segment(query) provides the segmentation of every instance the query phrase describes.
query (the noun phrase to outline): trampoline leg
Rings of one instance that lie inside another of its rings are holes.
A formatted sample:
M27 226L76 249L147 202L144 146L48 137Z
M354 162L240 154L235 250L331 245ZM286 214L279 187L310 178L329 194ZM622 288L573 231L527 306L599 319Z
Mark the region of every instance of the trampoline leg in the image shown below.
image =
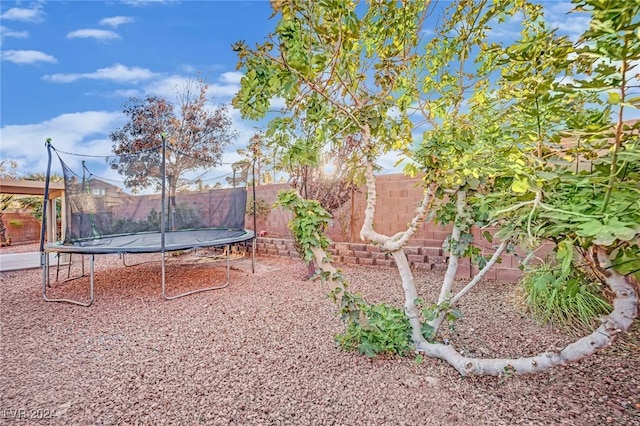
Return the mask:
M165 259L164 253L161 253L162 258L161 261L161 271L162 297L166 300L170 300L170 298L166 296L166 288Z
M61 281L59 279L59 273L61 264L60 263L60 257L62 253L58 253L56 257L57 257L56 275L56 283L63 283L75 280L81 278L85 276L84 258L84 254L80 254L81 262L81 273L72 277L70 274L71 270L72 258L72 254L69 254L69 259L67 267L67 278ZM48 288L50 285L48 282Z
M230 262L231 250L231 246L227 246L228 248L227 256L226 269L226 282L224 286L226 287L229 284L230 280Z
M48 284L49 270L49 257L48 253L42 252L41 251L41 256L42 278L42 285L43 295L46 294L46 289L49 283Z
M90 272L90 300L87 302L82 302L74 300L66 299L54 299L48 298L46 292L49 282L49 253L42 253L41 263L43 268L43 286L42 291L43 299L48 302L61 302L75 304L81 306L88 307L93 303L94 299L94 255L91 255Z
M230 260L231 248L229 244L226 247L227 262L226 263L226 281L224 284L217 286L203 288L190 291L173 296L168 296L166 292L166 284L165 263L164 254L162 261L162 295L163 299L168 300L172 300L180 298L186 296L206 291L215 290L224 288L228 286L230 282Z
M255 262L256 244L256 240L255 237L252 241L252 273L255 273Z
M122 259L123 265L126 267L132 267L140 265L149 263L156 262L155 260L149 261L145 261L134 264L128 264L127 265L125 255L126 257L126 253L121 253L120 255Z
M123 264L125 267L134 266L132 265L128 265L127 266L125 257L126 253L121 253L120 255L122 259Z
M57 258L56 275L56 282L60 281L59 280L59 276L60 262L60 258L61 254L59 252L56 257Z

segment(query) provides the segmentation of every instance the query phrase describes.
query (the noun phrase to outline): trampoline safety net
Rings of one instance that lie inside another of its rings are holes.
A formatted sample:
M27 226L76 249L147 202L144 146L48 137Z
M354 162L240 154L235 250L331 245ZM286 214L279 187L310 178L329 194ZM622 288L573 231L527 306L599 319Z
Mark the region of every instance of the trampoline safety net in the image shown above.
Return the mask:
M81 174L75 173L60 159L64 177L66 226L64 243L68 244L115 236L161 232L162 197L160 193L148 194L131 194L119 187L85 172ZM181 191L172 196L167 188L165 203L165 232L169 232L215 229L244 230L247 195L245 187L192 191Z

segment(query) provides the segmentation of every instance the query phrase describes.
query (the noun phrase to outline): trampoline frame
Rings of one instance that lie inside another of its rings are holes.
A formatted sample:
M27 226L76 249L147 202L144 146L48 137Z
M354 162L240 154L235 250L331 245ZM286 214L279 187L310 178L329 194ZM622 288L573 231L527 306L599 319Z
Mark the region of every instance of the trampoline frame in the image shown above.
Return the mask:
M41 227L40 244L42 275L42 294L44 301L69 303L85 307L89 307L94 302L95 274L94 263L96 254L122 254L124 264L124 255L128 253L161 253L161 295L164 300L173 300L198 293L225 288L230 284L230 267L231 245L251 240L252 273L255 273L255 259L257 234L255 230L256 222L255 209L255 179L253 179L253 193L254 211L253 215L254 231L244 229L244 234L234 238L213 240L192 245L166 246L165 208L166 194L165 179L162 179L161 210L160 238L160 247L148 246L132 250L112 248L106 246L83 247L53 243L45 245L46 213L47 203L43 202L43 210ZM167 294L166 277L166 253L180 250L213 247L225 247L226 257L226 280L223 284L192 290L172 296ZM49 256L51 252L59 253L81 254L83 266L82 274L76 278L86 277L84 270L84 255L90 255L89 294L89 300L85 302L77 300L58 298L51 298L47 296L47 289L50 285L50 261ZM45 185L44 198L45 202L48 198L52 155L51 154L51 141L47 138L48 161ZM161 175L165 176L166 138L163 133L162 138L162 156ZM253 162L255 168L255 158Z

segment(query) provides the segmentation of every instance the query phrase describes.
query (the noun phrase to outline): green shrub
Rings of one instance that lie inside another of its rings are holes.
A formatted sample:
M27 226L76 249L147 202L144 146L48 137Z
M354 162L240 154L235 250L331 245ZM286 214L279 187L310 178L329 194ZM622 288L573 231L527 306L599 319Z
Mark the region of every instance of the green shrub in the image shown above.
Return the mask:
M594 329L599 316L611 313L612 307L604 296L598 283L586 273L572 266L568 272L563 274L560 265L545 263L525 273L521 284L523 292L523 300L527 311L538 321L560 327L572 334L577 334Z
M337 335L336 340L341 349L349 351L356 350L370 358L379 355L399 355L404 356L409 354L412 347L411 327L407 317L401 309L385 304L367 304L357 295L350 295L346 292L345 297L355 297L359 299L358 310L351 310L352 315L342 316L346 324L345 332Z

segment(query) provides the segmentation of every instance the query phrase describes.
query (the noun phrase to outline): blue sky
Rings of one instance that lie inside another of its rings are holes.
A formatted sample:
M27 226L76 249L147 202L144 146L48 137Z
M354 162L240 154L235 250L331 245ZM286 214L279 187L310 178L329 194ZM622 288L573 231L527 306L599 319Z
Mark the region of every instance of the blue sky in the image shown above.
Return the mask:
M17 160L22 174L32 171L44 172L46 165L45 139L51 137L57 150L101 156L110 156L112 145L107 134L124 124L122 106L130 96L161 95L173 98L176 86L200 73L210 84L209 94L219 103L229 103L239 86L241 74L235 70L236 56L229 46L242 39L250 45L263 40L275 25L268 0L242 1L121 0L103 1L4 1L0 2L1 70L0 158ZM587 16L565 15L571 7L568 1L549 1L545 4L549 21L574 39L587 27ZM223 162L230 163L238 159L235 150L245 146L259 123L242 121L237 111L231 110L234 125L239 133L235 146L229 148ZM109 169L104 159L73 157L64 158L75 169L84 158L95 175L121 180L117 173ZM495 31L495 38L513 38L518 34L505 24ZM203 177L209 179L230 172L228 163ZM390 156L384 163L391 166L395 159Z
M44 171L46 163L45 138L51 137L56 148L64 151L94 155L110 155L112 146L107 134L123 124L122 106L130 96L161 95L171 98L185 79L197 77L198 71L210 84L209 95L219 103L228 103L238 88L241 74L235 71L236 57L230 46L241 38L251 44L263 40L275 24L268 1L90 1L0 2L2 44L1 81L1 158L15 159L20 165L19 172ZM236 111L231 112L240 136L224 158L225 162L236 161L235 149L244 146L254 131L255 122L243 122ZM96 174L120 180L115 172L109 170L104 159L65 157L74 167L84 158ZM226 173L230 168L226 165L210 173L211 177Z

